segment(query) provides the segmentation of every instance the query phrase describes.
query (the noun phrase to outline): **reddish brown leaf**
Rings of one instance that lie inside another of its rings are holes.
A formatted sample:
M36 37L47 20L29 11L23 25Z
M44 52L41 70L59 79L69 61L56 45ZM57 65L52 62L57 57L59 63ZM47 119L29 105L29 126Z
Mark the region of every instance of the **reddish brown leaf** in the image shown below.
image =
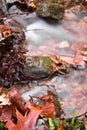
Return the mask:
M26 110L22 103L22 101L20 97L21 96L16 89L15 87L14 89L13 89L9 92L9 96L10 100L12 103L13 104L17 107L18 110L24 115L26 112Z
M13 130L24 130L22 128L24 127L22 126L24 121L24 117L25 118L18 110L16 110L17 120L18 118L17 124Z
M42 114L41 112L41 116L47 118L51 118L55 117L56 113L56 110L54 104L50 99L48 102L46 102L42 109L43 109Z
M9 118L5 126L7 127L5 128L8 128L10 130L23 130L22 127L22 123L23 125L24 118L21 113L17 110L16 109L17 122L16 126Z
M25 119L23 126L23 129L21 130L27 130L28 129L32 130L33 128L36 124L37 120L43 109L41 108L43 107L36 106L32 106L30 111L28 115Z
M6 105L5 107L4 105L0 111L0 120L7 121L9 120L7 119L11 119L13 115L15 117L16 117L16 113L15 108L13 105Z
M53 99L55 96L56 95L51 92L49 90L47 95L42 97L41 99L43 103L43 105L39 106L35 105L33 102L29 101L27 102L25 106L29 108L30 110L29 114L28 115L25 119L23 126L23 130L29 129L33 129L33 128L36 124L37 120L39 116L46 118L51 118L55 117L56 113L56 111L55 106L53 102Z
M8 128L10 130L18 130L14 128L17 126L9 119L8 120L5 126L7 127L5 128Z

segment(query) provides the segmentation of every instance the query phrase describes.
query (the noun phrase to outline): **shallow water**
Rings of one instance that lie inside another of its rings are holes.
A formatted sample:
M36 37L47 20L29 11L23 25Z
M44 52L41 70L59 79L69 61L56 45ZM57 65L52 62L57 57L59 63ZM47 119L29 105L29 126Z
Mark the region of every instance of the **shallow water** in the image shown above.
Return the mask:
M31 14L28 16L25 15L21 16L15 16L15 17L26 29L25 33L27 41L27 43L26 47L28 50L27 55L32 55L30 56L39 55L62 55L66 56L65 55L72 57L76 54L76 50L74 49L73 48L73 43L80 40L81 41L86 41L87 39L87 27L85 22L83 22L85 16L81 14L81 15L74 14L70 12L66 12L63 20L60 21L55 23L49 23L37 17L35 13ZM55 92L59 95L59 99L63 102L63 106L62 106L66 114L66 117L68 117L72 115L74 109L76 109L77 115L81 114L87 111L87 69L84 70L71 70L70 73L65 76L59 76L59 75L49 80L43 81L39 81L39 83L37 85L35 82L31 85L35 87L31 92L29 88L29 95L36 94L34 95L43 94L41 95L45 94L48 88ZM38 91L36 93L36 86Z
M26 33L26 38L28 42L27 49L28 49L30 53L27 54L34 55L55 55L55 51L54 53L53 50L54 48L56 52L56 55L60 53L57 53L57 50L59 42L64 41L66 41L70 43L70 45L75 38L75 35L73 35L68 33L63 25L63 23L64 22L60 21L56 23L55 22L53 23L49 23L39 18L38 18L33 14L34 15L29 18L34 20L33 17L36 17L36 20L32 23L27 26L27 30L28 30ZM47 53L45 49L47 48ZM35 53L33 52L35 51ZM33 50L34 48L34 51Z
M82 35L82 32L79 31L84 31L85 25L82 25L82 30L80 30L81 26L80 23L82 18L83 20L86 15L86 13L84 17L84 13L80 15L81 14L75 14L71 12L66 12L63 20L56 22L48 22L37 17L35 13L33 13L27 16L26 15L18 17L16 17L22 24L26 29L25 33L27 41L28 44L27 44L26 48L28 49L28 53L27 54L32 56L35 55L68 55L73 56L75 52L75 51L72 50L72 43L73 43L77 40L81 40L85 39L86 40L87 40L86 33L85 34ZM67 42L68 45L64 44ZM83 35L84 35L84 39L83 37Z

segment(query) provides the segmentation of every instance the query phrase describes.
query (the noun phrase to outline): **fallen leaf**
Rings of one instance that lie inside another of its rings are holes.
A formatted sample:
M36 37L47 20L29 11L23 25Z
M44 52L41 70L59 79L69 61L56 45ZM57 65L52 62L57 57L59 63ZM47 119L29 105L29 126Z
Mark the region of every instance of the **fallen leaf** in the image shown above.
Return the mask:
M73 60L74 63L78 65L82 63L83 61L84 63L83 59L83 56L79 55L76 55Z
M14 88L8 93L9 97L9 98L12 104L14 104L20 112L24 115L25 115L26 111L26 110L23 104L22 105L22 101L20 97L21 97L21 93L20 95L16 88Z
M53 104L52 100L48 100L50 101L47 101L44 105L42 109L41 116L45 118L51 118L55 117L56 113L56 109L54 103Z
M28 115L25 119L24 123L23 124L23 129L21 130L29 130L27 129L33 130L33 129L36 124L37 120L43 109L41 108L43 107L36 106L32 106L30 111Z
M11 121L12 116L16 117L16 113L15 108L13 105L6 105L1 108L3 109L0 109L0 120L4 121L8 121L9 118Z

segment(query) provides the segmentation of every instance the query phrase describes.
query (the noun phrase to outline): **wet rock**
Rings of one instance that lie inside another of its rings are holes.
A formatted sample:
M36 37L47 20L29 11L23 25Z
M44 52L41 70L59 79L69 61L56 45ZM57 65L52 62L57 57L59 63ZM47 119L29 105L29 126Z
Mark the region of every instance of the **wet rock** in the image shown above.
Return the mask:
M36 11L37 16L38 16L45 19L50 20L50 19L59 20L63 18L64 14L64 6L63 5L58 3L50 2L46 1L48 2L44 1L46 2L42 2L38 4Z
M36 56L34 57L28 58L26 61L26 67L24 71L25 71L25 75L29 78L32 79L36 79L37 80L45 78L50 76L52 72L52 66L51 65L52 61L47 57L40 57Z
M35 80L39 80L52 77L52 75L56 74L60 74L63 75L69 72L69 65L66 63L58 59L57 58L57 62L54 57L40 56L35 56L33 57L28 57L26 60L26 66L25 64L26 68L24 70L25 75L28 79Z
M62 48L61 49L65 48L69 48L69 43L66 41L61 41L63 42L59 42L58 48Z

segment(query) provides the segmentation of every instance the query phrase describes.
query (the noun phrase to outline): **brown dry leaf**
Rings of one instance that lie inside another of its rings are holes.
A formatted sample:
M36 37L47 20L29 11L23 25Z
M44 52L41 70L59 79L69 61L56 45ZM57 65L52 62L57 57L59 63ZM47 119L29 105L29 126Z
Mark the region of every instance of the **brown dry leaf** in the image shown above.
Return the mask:
M23 130L30 129L32 130L33 128L36 124L38 117L41 116L43 118L54 118L56 114L56 110L53 100L56 96L56 95L49 91L48 90L48 94L40 98L39 99L44 103L42 105L38 105L38 106L30 100L25 104L25 107L28 107L30 109L30 113L29 111L27 118L26 116L24 123L23 124Z
M42 107L38 106L32 106L30 111L28 115L25 119L23 125L23 129L21 130L27 130L28 129L32 130L33 128L36 124L38 118L42 111Z
M53 56L49 56L49 57L54 63L58 64L59 62L59 57Z
M74 64L73 59L72 57L60 56L60 58L63 62L64 61L69 64Z
M17 124L14 128L13 130L23 130L23 125L25 117L16 109L17 121L18 119Z
M47 102L43 105L41 106L36 106L31 103L31 107L30 111L28 115L25 119L24 123L23 124L23 130L30 129L32 130L33 128L36 124L38 117L41 116L45 118L51 118L55 117L56 113L55 107L51 100Z
M17 126L9 119L8 120L5 126L5 127L9 129L7 130L18 130L14 128Z
M13 105L5 105L5 107L4 105L2 109L0 109L0 120L4 121L8 121L10 118L10 121L13 116L16 117L16 113L15 108Z
M51 101L53 100L50 100L46 102L42 109L44 111L41 112L41 116L47 118L51 118L55 117L56 113L56 110L53 102Z
M87 130L87 117L84 117L84 121L85 127L86 129L84 130Z
M6 128L8 128L10 130L23 130L22 127L24 119L24 118L20 112L16 109L17 123L18 124L14 124L11 120L12 119L8 119L6 125L5 124Z
M16 106L19 111L24 115L25 115L26 111L26 110L23 104L22 105L22 101L20 97L21 97L21 93L20 95L16 88L14 88L8 93L9 95L9 97L12 104Z

